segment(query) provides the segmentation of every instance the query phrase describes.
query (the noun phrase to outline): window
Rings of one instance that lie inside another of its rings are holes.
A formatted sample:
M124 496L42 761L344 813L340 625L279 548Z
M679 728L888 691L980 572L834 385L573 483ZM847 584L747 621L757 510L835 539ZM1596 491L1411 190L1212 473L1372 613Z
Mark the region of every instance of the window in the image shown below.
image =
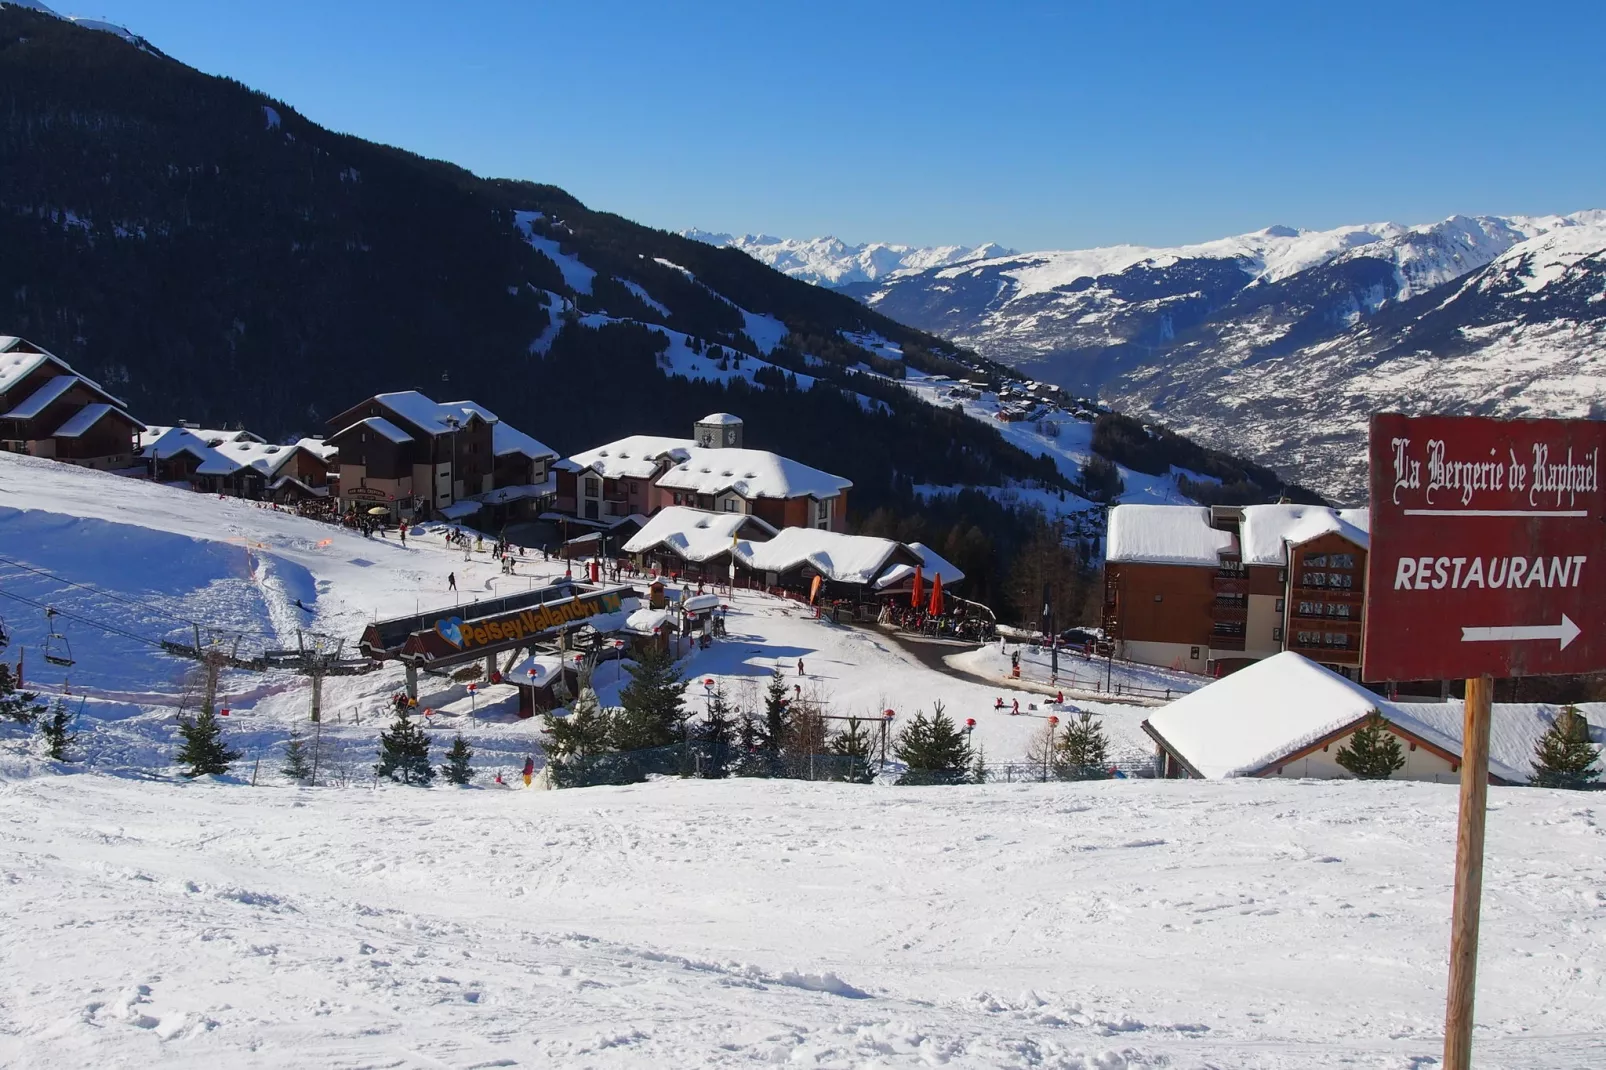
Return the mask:
M1308 587L1322 587L1327 585L1327 574L1320 572L1305 572L1302 576L1302 585Z
M629 484L629 493L633 495L639 494L639 483L635 481L631 481Z
M585 494L589 497L600 497L601 493L601 482L598 478L592 477L588 477L585 481Z
M1279 626L1273 628L1272 634L1272 638L1274 641L1281 642L1283 637L1283 629Z
M1353 578L1351 575L1339 573L1330 573L1326 575L1329 587L1352 588L1353 584Z
M1278 583L1286 583L1288 577L1288 573L1287 569L1280 569L1278 573Z
M1326 567L1328 563L1328 559L1326 555L1313 555L1307 557L1304 562L1307 567L1318 568Z
M1277 598L1275 604L1275 612L1282 613L1285 611L1285 600L1281 598Z
M1163 601L1163 595L1159 594L1154 594L1154 602L1159 603Z
M725 512L738 512L738 502L734 499L726 499L724 503Z
M1200 656L1200 649L1198 646L1190 647L1190 660L1199 660Z
M1347 604L1340 603L1329 605L1328 609L1330 614L1336 617L1343 618L1349 618L1351 615L1351 607Z

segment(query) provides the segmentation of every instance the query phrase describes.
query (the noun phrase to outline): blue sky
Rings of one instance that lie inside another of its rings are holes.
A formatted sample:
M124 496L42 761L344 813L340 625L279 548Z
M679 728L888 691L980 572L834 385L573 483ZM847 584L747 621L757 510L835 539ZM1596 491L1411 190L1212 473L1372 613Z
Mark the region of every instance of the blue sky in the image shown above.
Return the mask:
M362 0L83 0L94 8L50 0L60 11L121 21L182 61L265 90L323 125L461 164L483 174L553 182L587 203L656 226L933 244L996 241L1022 249L1201 240L1278 224L1315 228L1386 219L1415 224L1459 213L1548 213L1606 206L1606 4L1064 3L660 3Z

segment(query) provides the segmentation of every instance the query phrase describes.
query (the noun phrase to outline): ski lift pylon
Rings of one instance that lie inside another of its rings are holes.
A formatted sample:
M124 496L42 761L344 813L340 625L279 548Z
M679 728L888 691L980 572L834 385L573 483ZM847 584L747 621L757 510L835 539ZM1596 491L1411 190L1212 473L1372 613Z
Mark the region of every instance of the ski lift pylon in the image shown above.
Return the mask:
M65 635L56 630L55 620L57 613L53 606L45 610L47 621L47 631L45 639L43 656L47 663L70 668L74 663L70 643Z

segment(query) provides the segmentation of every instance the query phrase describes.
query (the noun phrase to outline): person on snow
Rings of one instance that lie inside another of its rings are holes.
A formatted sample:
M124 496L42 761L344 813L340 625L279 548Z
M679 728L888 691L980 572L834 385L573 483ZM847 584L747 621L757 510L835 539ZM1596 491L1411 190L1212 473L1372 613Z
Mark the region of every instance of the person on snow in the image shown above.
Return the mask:
M805 676L805 668L803 659L799 658L797 665L797 673L799 677Z
M448 574L448 590L457 591L457 586L454 572Z
M1063 691L1061 690L1056 692L1055 701L1056 705L1064 705L1064 700Z
M531 785L534 769L533 757L527 756L523 769L522 777L524 784L528 789Z
M1011 716L1018 716L1020 711L1020 706L1018 698L1012 699L1012 705Z
M398 528L399 536L401 544L404 546L406 545L407 530L407 524L403 521Z
M1003 698L1000 696L995 699L995 710L1002 710L1005 704Z

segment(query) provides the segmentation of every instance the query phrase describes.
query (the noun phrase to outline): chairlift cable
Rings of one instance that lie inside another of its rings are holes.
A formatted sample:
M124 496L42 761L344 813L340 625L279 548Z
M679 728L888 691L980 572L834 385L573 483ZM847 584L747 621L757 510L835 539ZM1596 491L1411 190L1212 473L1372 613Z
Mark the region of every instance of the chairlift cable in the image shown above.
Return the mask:
M99 596L143 609L149 612L195 627L199 627L234 635L251 636L259 638L277 640L276 636L261 632L236 629L226 629L164 610L147 602L127 597L84 583L68 579L53 572L0 556L0 564L11 565L70 587L78 588Z

